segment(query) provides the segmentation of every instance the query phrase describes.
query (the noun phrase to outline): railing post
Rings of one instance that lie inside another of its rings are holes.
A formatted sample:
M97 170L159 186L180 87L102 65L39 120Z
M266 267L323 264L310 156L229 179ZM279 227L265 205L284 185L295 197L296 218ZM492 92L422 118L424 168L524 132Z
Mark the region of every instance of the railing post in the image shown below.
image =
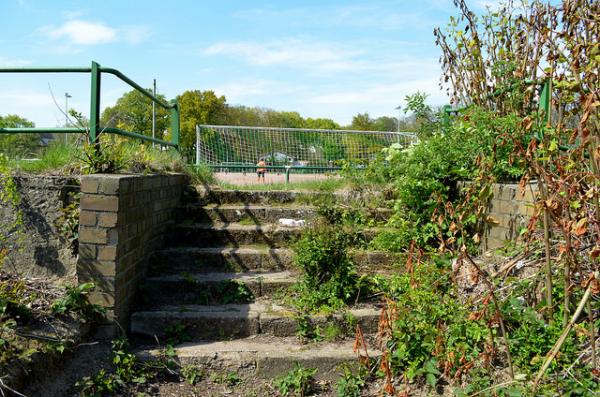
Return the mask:
M195 146L196 152L196 157L195 162L196 166L199 166L200 164L200 128L197 124L196 127L196 148Z
M291 168L290 166L287 166L285 170L285 183L287 184L289 183L289 179Z
M171 114L172 136L172 142L175 148L175 149L179 151L180 137L180 113L177 101L172 99L173 108L171 108Z
M89 127L90 125L89 138L90 144L98 144L98 136L100 125L100 104L101 82L101 76L100 65L96 62L92 60L91 69L91 85L90 118Z
M540 100L539 109L544 111L544 115L546 124L550 123L551 117L551 84L552 80L549 78L543 83L542 90L540 94Z

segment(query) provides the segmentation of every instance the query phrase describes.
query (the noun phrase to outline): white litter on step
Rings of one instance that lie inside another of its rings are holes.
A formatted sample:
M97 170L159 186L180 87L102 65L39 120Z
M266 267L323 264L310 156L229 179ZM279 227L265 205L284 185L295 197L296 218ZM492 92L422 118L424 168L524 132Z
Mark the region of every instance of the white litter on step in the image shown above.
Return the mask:
M301 227L305 225L305 220L302 219L298 220L287 218L280 218L279 220L279 224L283 226L290 227Z
M525 262L523 260L519 260L516 264L515 267L518 271L519 270L525 266Z

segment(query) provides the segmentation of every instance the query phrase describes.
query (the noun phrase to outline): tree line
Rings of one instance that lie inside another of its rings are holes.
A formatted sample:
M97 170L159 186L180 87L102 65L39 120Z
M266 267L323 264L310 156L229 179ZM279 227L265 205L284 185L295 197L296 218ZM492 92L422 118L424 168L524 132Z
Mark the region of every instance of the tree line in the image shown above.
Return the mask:
M195 141L195 125L202 124L296 128L319 129L346 129L376 131L396 131L398 127L398 118L385 116L373 118L366 112L355 115L349 125L342 125L329 118L305 118L296 111L283 111L262 107L254 107L228 104L224 95L218 96L211 90L187 90L176 97L180 110L180 144L183 149L193 148ZM139 91L133 90L121 96L113 106L105 108L101 116L101 127L115 127L128 131L136 132L150 136L152 132L152 102ZM40 144L40 136L33 134L13 134L0 136L0 151L11 157L21 157L33 155ZM155 133L157 138L170 139L170 115L168 111L156 105ZM0 118L0 127L33 127L34 123L17 115L7 115ZM400 119L400 129L404 131L417 131L418 121L414 114ZM164 95L157 94L158 99L168 101Z
M343 126L329 118L305 118L295 111L280 111L263 107L252 107L228 104L224 95L218 96L211 90L188 90L176 97L180 110L180 122L181 130L180 143L183 148L192 148L195 142L195 125L203 124L274 127L318 129L347 129L377 131L395 131L398 127L398 118L383 116L372 119L368 113L359 113L353 117L351 124ZM121 128L128 131L134 131L148 135L152 132L152 103L142 94L135 90L126 93L116 101L115 106L106 108L102 115L102 125ZM170 121L168 111L156 106L156 135L160 138L170 138L168 131ZM415 121L413 117L409 117L400 120L400 128L405 131L415 130ZM166 100L163 95L158 95L159 99Z

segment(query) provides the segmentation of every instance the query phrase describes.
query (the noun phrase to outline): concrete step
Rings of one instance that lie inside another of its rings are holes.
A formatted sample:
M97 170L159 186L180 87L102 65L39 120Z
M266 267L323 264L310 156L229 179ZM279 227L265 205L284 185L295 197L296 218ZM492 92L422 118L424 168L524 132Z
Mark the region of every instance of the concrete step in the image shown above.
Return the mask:
M222 273L170 274L147 278L144 285L145 305L152 306L177 302L179 305L194 304L199 304L203 305L219 303L245 303L253 301L257 298L271 295L277 291L288 288L297 281L296 277L289 271L260 273L255 272L237 273Z
M293 251L285 248L270 248L266 246L249 246L230 247L224 246L199 248L195 247L184 247L172 248L156 251L151 258L149 269L150 275L187 272L206 272L229 271L237 272L252 271L271 271L293 269Z
M298 321L293 312L275 304L261 303L215 305L162 306L156 310L148 310L135 312L131 317L131 332L142 337L152 338L156 337L161 338L165 337L168 326L179 328L194 340L208 339L215 340L224 340L262 334L280 337L295 336L298 330ZM371 305L363 308L353 308L344 313L326 316L322 315L311 316L309 320L313 327L319 327L323 330L328 326L335 326L342 330L353 332L355 325L360 325L364 333L371 334L376 332L380 311L376 306Z
M202 204L207 204L211 203L218 204L245 203L243 204L287 204L294 203L307 204L312 203L316 200L322 199L331 196L331 193L303 191L276 191L278 190L266 191L234 190L223 189L217 189L206 192L206 194L199 198L198 202Z
M246 245L265 245L271 248L280 248L288 246L299 238L302 232L302 227L288 227L270 224L266 225L245 225L238 223L220 223L216 224L204 223L197 224L182 224L173 226L170 233L166 237L166 245L173 247L191 246L200 247L208 247L223 246L238 247ZM368 228L356 232L357 244L365 243L371 240L380 228Z
M182 366L192 364L211 370L226 370L240 372L247 376L270 380L280 376L295 368L296 362L306 368L318 368L315 379L332 381L338 378L341 364L357 365L357 355L353 349L353 341L326 342L306 344L299 343L296 337L276 338L259 336L229 341L204 341L183 344L174 348L178 360ZM162 353L159 349L142 349L135 354L141 359L145 360L160 357ZM375 359L381 356L380 351L368 349L369 357Z
M150 275L169 274L187 272L191 273L200 272L213 272L226 271L233 272L256 271L273 271L289 269L294 269L293 260L293 251L286 248L270 248L266 246L256 246L249 245L237 247L208 247L204 248L188 247L171 248L158 251L152 256L149 271ZM401 261L403 255L379 251L351 250L352 258L360 271L369 272L375 270L383 270L390 269L394 263Z
M205 206L198 204L188 204L179 210L178 218L184 222L205 223L212 223L216 222L225 223L238 223L253 224L278 223L281 218L310 220L314 218L316 214L316 208L309 206L271 206L255 204L209 204Z
M238 247L244 245L262 244L274 248L285 246L298 238L301 233L301 228L291 228L272 225L245 225L237 223L225 224L205 224L178 225L173 227L172 231L167 237L167 244L171 246L197 246L201 247L214 246L231 246Z

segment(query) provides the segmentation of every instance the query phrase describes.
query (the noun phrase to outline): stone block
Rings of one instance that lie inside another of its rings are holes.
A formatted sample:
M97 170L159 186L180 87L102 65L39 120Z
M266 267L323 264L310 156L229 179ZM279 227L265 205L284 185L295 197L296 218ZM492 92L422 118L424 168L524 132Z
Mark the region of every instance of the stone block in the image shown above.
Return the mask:
M98 278L102 276L113 277L116 275L116 263L108 261L87 260L80 258L80 259L77 265L77 273L82 274L84 273Z
M117 195L120 191L120 187L121 177L117 176L109 175L99 176L99 185L98 192L103 194L110 195Z
M109 212L105 213L102 213L98 214L98 226L109 228L112 228L117 226L118 218L118 214L114 212Z
M97 217L96 216L96 212L92 211L81 211L79 217L79 221L80 225L89 226L95 226L96 224Z
M80 242L78 250L80 258L85 259L96 259L97 251L97 246L93 244L81 243Z
M79 231L79 240L81 243L102 244L107 244L108 238L107 229L99 228L98 227L80 226Z
M82 193L92 193L94 194L98 192L98 181L96 177L91 175L87 176L83 176L81 180L81 183L80 188Z
M117 246L111 245L113 246L99 246L98 248L98 252L97 256L98 260L103 261L115 261L117 258Z
M84 194L81 199L81 203L80 205L82 210L104 211L107 212L117 212L119 209L119 200L118 196L112 196Z

